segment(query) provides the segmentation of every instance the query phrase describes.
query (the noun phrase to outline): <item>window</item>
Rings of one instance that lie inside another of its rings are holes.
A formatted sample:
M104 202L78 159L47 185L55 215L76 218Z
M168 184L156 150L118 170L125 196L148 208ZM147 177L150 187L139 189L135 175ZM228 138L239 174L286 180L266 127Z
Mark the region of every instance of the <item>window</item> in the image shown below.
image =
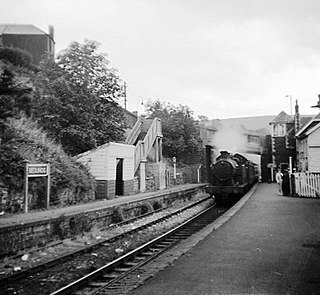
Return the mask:
M285 136L286 130L286 125L281 123L277 124L276 123L273 127L273 135L276 136Z

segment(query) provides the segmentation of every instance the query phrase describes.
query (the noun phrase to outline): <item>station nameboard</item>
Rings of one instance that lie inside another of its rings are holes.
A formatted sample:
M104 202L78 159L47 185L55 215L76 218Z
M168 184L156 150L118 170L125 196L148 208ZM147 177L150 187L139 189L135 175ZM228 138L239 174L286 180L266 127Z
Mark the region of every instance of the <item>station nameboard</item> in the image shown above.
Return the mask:
M28 211L29 196L28 192L29 180L30 177L45 177L46 179L46 190L45 205L47 209L49 208L50 196L50 164L29 164L28 161L25 161L25 165L24 184L24 212L27 213Z
M30 177L35 177L48 176L49 170L49 165L47 164L28 164L27 167L27 176Z

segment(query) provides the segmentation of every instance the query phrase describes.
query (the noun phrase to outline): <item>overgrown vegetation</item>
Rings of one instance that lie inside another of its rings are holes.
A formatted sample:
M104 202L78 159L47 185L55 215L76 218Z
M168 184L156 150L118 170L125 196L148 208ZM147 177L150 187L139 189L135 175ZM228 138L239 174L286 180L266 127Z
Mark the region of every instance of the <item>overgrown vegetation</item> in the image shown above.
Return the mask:
M124 140L124 113L118 102L123 95L122 82L115 69L111 68L107 55L99 52L99 43L85 40L83 44L72 42L69 47L58 55L55 62L43 61L40 66L34 66L30 55L22 50L9 48L0 48L0 178L0 187L8 191L9 201L16 200L22 204L23 179L25 160L35 163L51 163L52 167L51 204L60 205L89 201L94 198L94 180L86 168L74 161L71 157L111 141L118 142ZM151 118L159 117L162 121L163 136L163 155L167 158L177 157L178 167L184 163L188 164L199 163L201 156L201 143L197 121L193 119L191 110L186 106L177 107L158 101L149 103L145 113ZM40 185L41 180L32 180L30 191L33 196L33 203L38 204L44 189Z
M34 67L32 63L32 58L31 54L26 51L23 50L18 48L11 48L5 47L0 49L0 60L6 61L10 63L15 66L33 69Z
M24 164L26 160L32 163L44 163L49 162L51 166L51 204L60 205L89 201L94 198L95 181L85 167L73 160L72 156L96 147L108 141L118 141L123 139L124 127L123 111L117 101L122 94L121 81L115 70L109 67L109 62L106 55L98 52L99 43L85 40L84 44L74 42L63 52L57 57L56 64L45 60L40 67L34 66L30 55L22 50L9 48L0 48L0 187L8 192L7 203L16 200L22 204ZM42 180L36 180L31 182L30 192L34 199L40 197L39 185L31 185Z
M46 133L41 130L36 123L29 118L23 116L19 119L11 118L6 122L6 131L2 138L2 142L0 148L1 157L0 158L0 177L4 186L10 189L11 195L15 195L15 199L21 195L23 189L24 169L25 161L32 163L51 163L51 205L57 205L62 206L66 204L72 204L80 202L85 202L94 199L94 195L95 183L93 178L84 166L70 158L63 150L62 147L46 136ZM42 203L44 193L41 189L41 179L38 179L30 189L32 196L30 203L37 204Z

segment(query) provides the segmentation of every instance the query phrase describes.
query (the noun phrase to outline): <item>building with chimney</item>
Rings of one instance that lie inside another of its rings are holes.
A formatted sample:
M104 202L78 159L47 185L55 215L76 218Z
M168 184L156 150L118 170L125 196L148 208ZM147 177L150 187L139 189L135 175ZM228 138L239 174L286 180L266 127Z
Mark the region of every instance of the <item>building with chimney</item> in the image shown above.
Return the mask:
M18 48L24 50L28 52L32 55L34 65L39 65L40 61L44 58L46 58L54 60L55 48L54 34L54 30L53 26L49 26L49 34L43 31L33 25L29 24L0 24L0 47L7 47Z

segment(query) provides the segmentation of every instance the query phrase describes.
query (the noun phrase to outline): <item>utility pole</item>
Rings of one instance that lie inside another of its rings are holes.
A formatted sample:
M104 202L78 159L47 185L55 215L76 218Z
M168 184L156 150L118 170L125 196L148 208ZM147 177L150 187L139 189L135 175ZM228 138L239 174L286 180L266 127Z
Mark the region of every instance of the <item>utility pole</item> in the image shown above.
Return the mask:
M127 95L126 90L127 86L126 88L126 82L124 82L124 107L126 111L127 105L126 107L127 101Z

